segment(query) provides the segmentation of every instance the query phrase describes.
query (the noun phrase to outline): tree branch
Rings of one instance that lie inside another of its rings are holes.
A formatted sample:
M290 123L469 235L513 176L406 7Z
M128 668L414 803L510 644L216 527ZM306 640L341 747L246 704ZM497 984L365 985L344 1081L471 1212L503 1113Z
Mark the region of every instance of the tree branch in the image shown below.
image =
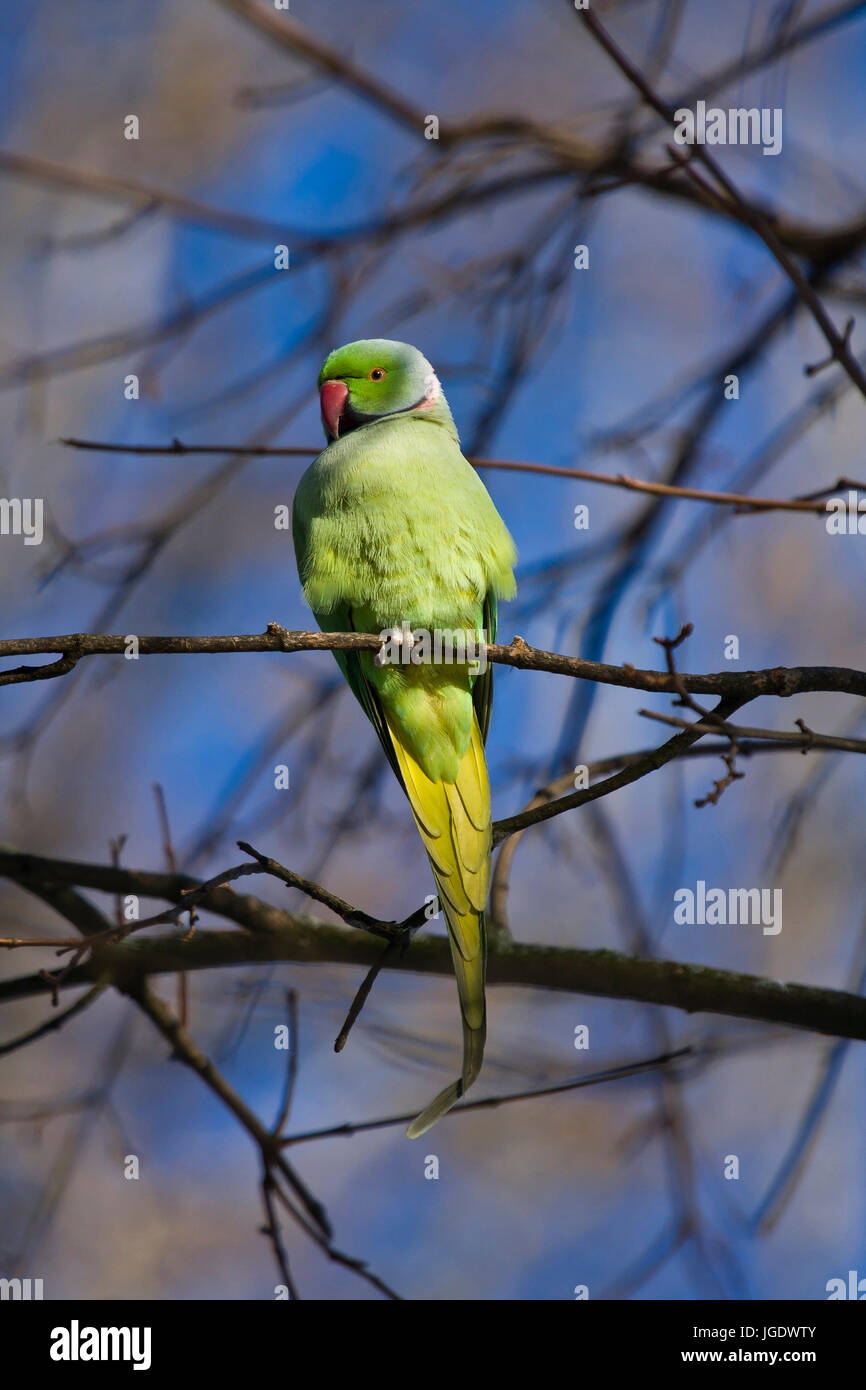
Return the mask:
M842 991L781 982L690 963L632 957L609 950L587 950L493 940L488 953L489 985L525 986L629 1000L789 1026L829 1035L866 1040L866 998ZM243 931L198 929L192 939L181 933L161 938L140 938L96 949L91 960L69 972L57 989L107 981L128 993L152 975L273 961L343 964L370 968L388 948L365 932L329 924L303 913L289 913L261 900L219 888L201 906L245 927ZM0 872L26 889L46 898L46 884L55 895L73 884L110 893L138 894L178 901L193 881L183 875L154 874L106 865L90 865L1 851ZM405 953L386 962L385 969L451 978L453 971L447 938L423 934L416 936ZM0 982L0 1003L52 993L52 982L37 974Z
M478 470L512 471L572 479L660 497L671 497L733 507L739 515L783 510L826 516L825 498L832 492L845 488L866 492L866 485L843 477L806 497L774 498L680 486L631 477L623 474L609 475L590 470L518 460L470 457L469 462ZM167 456L210 455L252 457L312 457L321 452L320 446L258 446L206 444L188 445L176 438L168 445L126 444L66 437L59 440L63 446L86 451L131 454L141 456Z
M689 176L701 178L691 166L691 158L698 160L710 171L723 192L723 197L710 190L710 201L716 196L735 219L755 231L790 280L801 301L809 311L830 347L829 361L837 361L862 394L866 398L866 373L850 347L852 320L843 334L839 333L808 278L780 239L777 230L764 212L748 203L714 157L701 145L695 144L687 155L673 152ZM675 122L675 110L663 101L640 71L626 56L592 11L584 8L576 13L622 73L655 111L673 126Z
M383 640L375 634L317 632L288 630L274 621L263 634L239 635L136 636L138 656L316 651L379 651ZM691 694L715 695L742 703L765 695L788 697L797 694L831 691L866 696L866 672L842 667L823 666L777 667L752 671L700 674L682 673L677 676ZM629 663L619 666L553 653L529 646L520 636L508 644L487 644L485 650L489 661L521 669L548 672L647 692L678 693L670 672L640 669ZM58 636L0 639L0 658L61 653L64 660L44 667L22 667L0 673L0 685L40 679L65 673L85 657L96 655L124 655L130 648L129 636L79 633Z

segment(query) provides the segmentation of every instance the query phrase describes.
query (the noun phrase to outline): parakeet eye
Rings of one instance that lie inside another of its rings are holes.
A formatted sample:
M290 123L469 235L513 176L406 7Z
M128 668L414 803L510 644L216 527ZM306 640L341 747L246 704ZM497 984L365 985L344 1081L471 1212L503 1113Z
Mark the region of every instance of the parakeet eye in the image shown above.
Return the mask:
M370 380L375 381L380 381L387 375L384 369L380 367L374 367L368 374Z

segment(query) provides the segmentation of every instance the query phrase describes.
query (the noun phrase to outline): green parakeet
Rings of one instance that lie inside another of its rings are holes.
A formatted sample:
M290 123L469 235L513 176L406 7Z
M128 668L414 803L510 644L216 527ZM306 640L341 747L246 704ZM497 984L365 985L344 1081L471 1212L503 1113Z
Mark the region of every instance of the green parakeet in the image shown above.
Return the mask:
M323 630L465 632L495 641L497 599L514 596L514 544L478 474L462 455L452 415L433 368L417 349L394 340L372 339L351 343L330 353L319 376L321 413L328 444L301 479L294 501L293 534L299 573L309 605ZM485 1037L485 909L490 877L491 831L490 793L484 751L491 710L492 672L485 662L405 661L382 663L373 652L334 652L343 674L378 734L385 753L408 798L431 865L449 935L463 1022L462 1075L426 1107L406 1132L413 1138L425 1133L465 1092L481 1071Z

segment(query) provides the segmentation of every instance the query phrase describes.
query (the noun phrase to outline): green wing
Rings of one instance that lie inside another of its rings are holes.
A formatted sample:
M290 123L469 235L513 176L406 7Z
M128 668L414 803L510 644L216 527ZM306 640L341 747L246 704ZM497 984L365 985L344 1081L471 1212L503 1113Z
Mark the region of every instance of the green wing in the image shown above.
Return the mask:
M378 694L367 678L358 652L334 650L333 654L349 686L374 728L387 758L402 787L403 782ZM307 524L296 493L292 517L293 538L298 569L303 581L306 571L309 534ZM323 631L357 631L349 603L344 601L327 612L313 612L317 622Z
M402 787L403 781L378 693L366 676L360 652L336 650L333 654L349 686L374 728L391 767ZM485 670L476 679L472 691L473 703L484 743L486 743L491 717L493 693L493 663L487 663ZM326 613L316 613L315 617L322 630L343 631L357 631L352 611L347 602ZM483 626L489 642L495 642L497 627L497 602L495 594L489 592L485 599L483 610Z
M334 651L333 654L349 686L374 728L387 759L402 787L403 781L378 693L367 677L361 659L361 653L353 651ZM314 614L322 630L343 631L357 631L349 604L342 604L326 614Z
M493 663L487 663L484 672L477 677L473 689L473 703L484 743L486 743L492 710L493 688ZM489 591L485 599L483 610L483 626L487 635L487 641L493 644L496 640L497 622L497 601L495 593Z

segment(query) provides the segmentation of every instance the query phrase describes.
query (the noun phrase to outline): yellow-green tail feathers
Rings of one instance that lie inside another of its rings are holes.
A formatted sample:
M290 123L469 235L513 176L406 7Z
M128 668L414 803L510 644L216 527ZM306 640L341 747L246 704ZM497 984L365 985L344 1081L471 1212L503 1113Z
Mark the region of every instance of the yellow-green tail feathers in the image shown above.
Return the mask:
M453 1106L475 1080L482 1066L486 1028L485 982L486 949L484 913L489 886L492 837L489 784L480 727L473 714L472 734L455 782L431 781L400 741L398 727L387 720L403 782L429 858L448 929L463 1022L463 1061L461 1077L437 1095L408 1128L408 1138L419 1137Z

